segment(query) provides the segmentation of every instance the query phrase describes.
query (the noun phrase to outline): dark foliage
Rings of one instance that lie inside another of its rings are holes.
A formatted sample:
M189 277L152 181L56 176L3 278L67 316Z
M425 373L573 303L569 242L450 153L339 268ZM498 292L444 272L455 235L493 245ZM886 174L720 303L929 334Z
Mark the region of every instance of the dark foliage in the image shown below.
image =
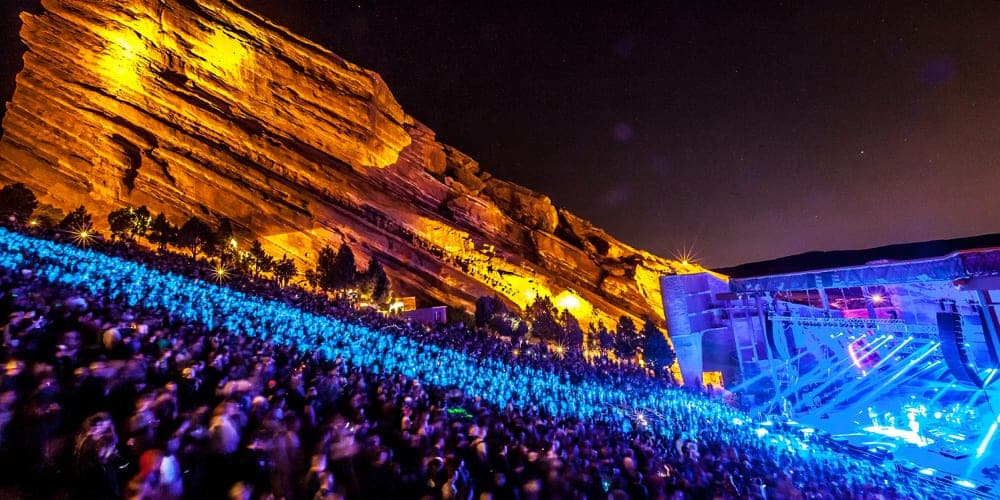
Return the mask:
M277 260L274 265L273 274L280 286L287 286L290 284L291 280L297 273L297 269L293 260L285 255L283 255L281 259Z
M615 345L615 349L619 356L626 358L630 358L635 356L641 344L642 340L637 331L633 321L628 316L622 316L619 320L616 332Z
M355 285L357 277L357 272L355 258L353 252L346 243L341 245L336 255L329 280L331 289L345 289Z
M126 207L110 212L107 217L110 229L112 239L123 239L127 238L133 240L140 236L144 236L150 228L152 222L152 218L148 209L145 205L138 208L130 207Z
M249 268L254 275L258 276L262 273L270 272L274 270L275 263L275 259L265 251L259 240L254 241L247 253Z
M92 217L83 205L82 205L68 214L61 220L57 226L58 230L69 232L77 232L91 229L93 226Z
M311 281L310 285L317 286L325 291L331 291L336 289L334 278L337 254L330 246L326 246L318 253L317 265L315 270L312 274L307 273L306 279Z
M15 183L3 187L0 191L0 224L10 224L14 227L20 227L26 224L38 205L37 199L33 192L23 183Z
M193 216L184 223L180 228L178 232L177 244L191 251L192 257L196 258L201 253L209 253L213 247L214 237L214 233L209 225L196 216Z
M173 245L177 243L179 229L169 221L161 211L152 222L148 234L147 238L151 243L156 244L161 251L165 250L168 245Z
M531 334L538 339L548 341L562 341L563 331L557 319L558 312L552 303L550 298L546 296L538 296L532 304L528 306L526 313L531 326Z
M651 320L647 319L642 330L642 335L644 339L644 348L643 353L644 359L649 366L657 372L672 365L675 359L675 353L668 343L664 335Z

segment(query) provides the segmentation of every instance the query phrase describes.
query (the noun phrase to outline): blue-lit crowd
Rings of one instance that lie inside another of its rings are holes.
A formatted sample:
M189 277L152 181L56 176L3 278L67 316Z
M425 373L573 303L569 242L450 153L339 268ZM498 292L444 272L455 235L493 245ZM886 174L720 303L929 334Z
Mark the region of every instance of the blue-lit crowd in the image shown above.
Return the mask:
M0 494L30 498L263 498L286 499L391 498L504 498L927 498L928 491L891 470L831 452L792 433L762 432L749 416L706 394L684 390L628 364L596 363L578 356L555 356L542 346L514 345L463 325L420 326L360 311L304 291L251 281L241 290L210 283L208 271L189 260L122 247L109 255L0 230L0 324L3 336L0 422Z

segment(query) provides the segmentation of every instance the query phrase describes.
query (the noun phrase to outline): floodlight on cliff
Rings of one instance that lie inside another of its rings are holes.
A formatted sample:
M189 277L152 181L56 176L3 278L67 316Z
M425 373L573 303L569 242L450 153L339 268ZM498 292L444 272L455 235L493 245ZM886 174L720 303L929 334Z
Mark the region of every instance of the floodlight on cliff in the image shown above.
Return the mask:
M106 43L98 57L96 66L105 81L109 91L118 95L127 90L138 91L142 90L142 76L149 57L146 39L157 31L146 22L138 22L133 25L121 30L112 31L105 33Z
M555 299L555 304L557 308L567 310L572 313L578 313L582 306L582 301L575 293L570 290L565 290L558 295Z
M673 256L674 260L678 262L683 269L683 271L696 271L699 267L697 263L698 258L695 252L694 246L693 244L689 246L685 246L680 249L675 251Z

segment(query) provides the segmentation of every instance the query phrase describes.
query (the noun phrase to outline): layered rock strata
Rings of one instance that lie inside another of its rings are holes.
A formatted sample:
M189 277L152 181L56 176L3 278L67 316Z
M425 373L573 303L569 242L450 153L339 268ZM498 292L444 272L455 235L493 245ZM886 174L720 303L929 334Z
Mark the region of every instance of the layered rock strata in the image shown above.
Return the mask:
M620 315L663 319L658 278L686 267L623 244L529 189L491 177L472 158L436 140L434 132L404 112L381 78L227 0L44 0L42 15L23 14L21 36L28 48L4 119L0 155L0 180L26 182L46 203L69 208L83 203L98 215L128 203L166 212L176 223L193 214L212 220L229 216L245 233L262 237L273 253L293 255L310 265L321 247L347 242L361 257L378 256L399 290L469 310L477 296L497 293L522 308L538 294L547 294L585 320L601 319L607 324Z

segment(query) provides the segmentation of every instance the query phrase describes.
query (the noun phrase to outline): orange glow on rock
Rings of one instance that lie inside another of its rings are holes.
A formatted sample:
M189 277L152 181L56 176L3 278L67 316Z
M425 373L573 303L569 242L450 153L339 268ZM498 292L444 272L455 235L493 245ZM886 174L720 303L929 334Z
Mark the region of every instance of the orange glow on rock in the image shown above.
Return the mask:
M98 67L102 76L105 80L108 90L117 95L121 95L126 90L141 91L143 86L141 76L144 72L142 68L146 50L144 41L133 31L127 30L110 35L108 44L103 53L99 56Z

